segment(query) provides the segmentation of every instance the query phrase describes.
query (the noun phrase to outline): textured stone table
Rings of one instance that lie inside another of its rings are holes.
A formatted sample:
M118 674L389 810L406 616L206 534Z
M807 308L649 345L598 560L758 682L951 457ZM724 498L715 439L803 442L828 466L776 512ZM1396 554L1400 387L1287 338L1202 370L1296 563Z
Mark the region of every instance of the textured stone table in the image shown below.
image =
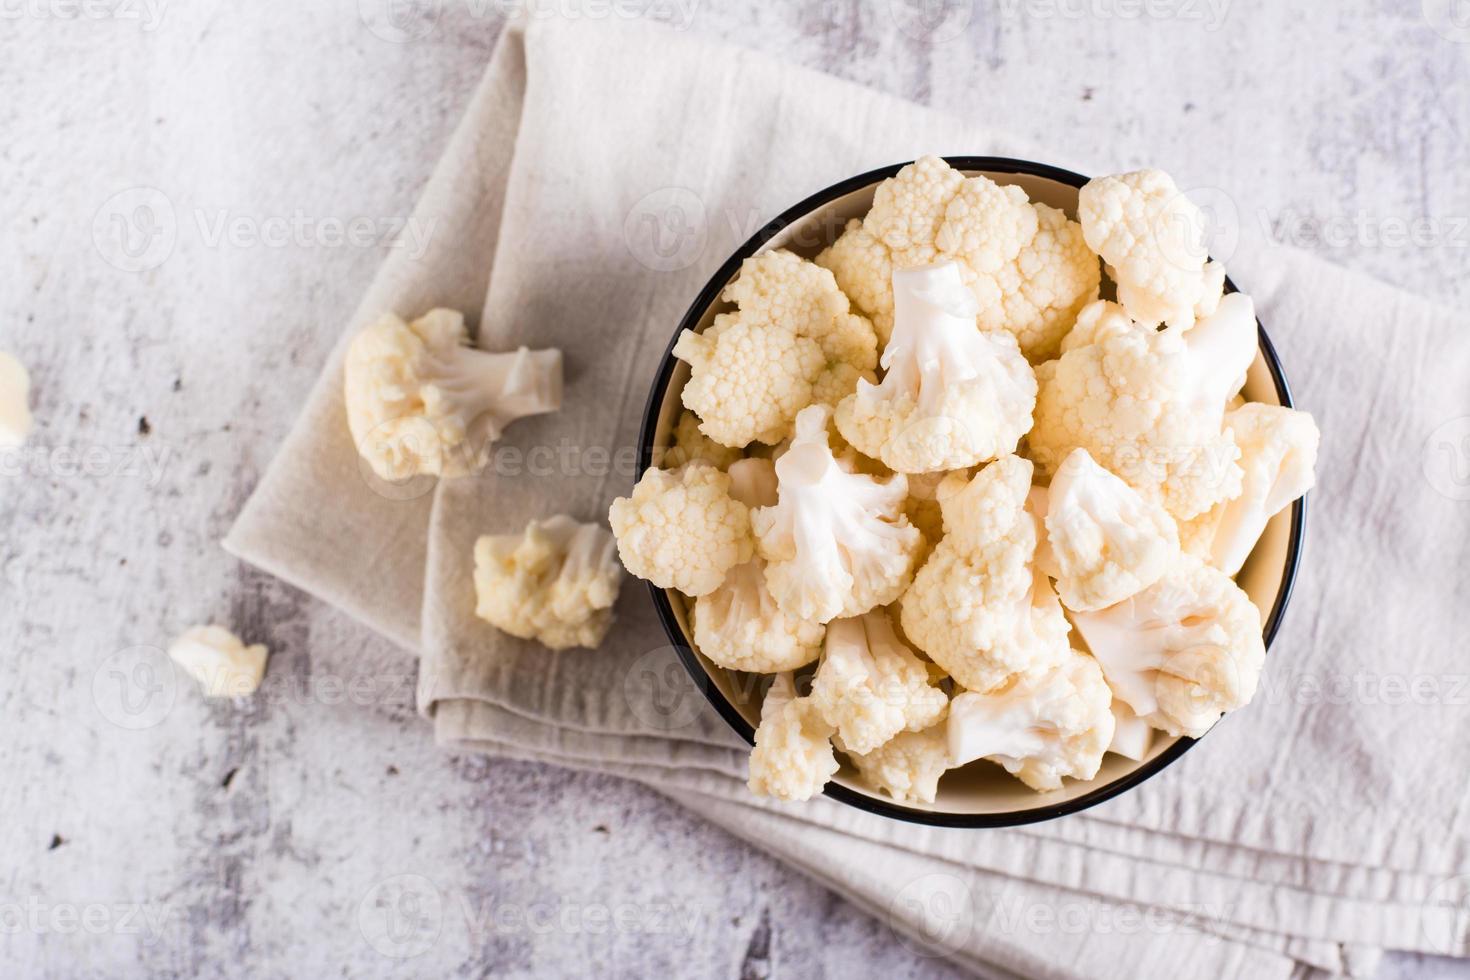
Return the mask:
M481 0L336 0L330 4L23 0L0 4L0 342L33 368L38 429L27 451L4 454L0 482L0 626L10 677L0 688L0 958L7 976L739 975L950 975L948 966L914 957L882 924L644 790L615 780L441 754L411 708L410 665L388 645L314 601L229 559L216 545L287 429L347 314L410 208L487 58L509 5ZM1333 5L1159 0L1141 17L1116 0L930 2L927 20L903 0L889 4L555 0L550 15L603 18L641 12L991 123L1107 169L1157 163L1210 200L1227 241L1284 240L1451 302L1470 301L1470 183L1463 178L1470 116L1470 34L1432 0ZM202 702L192 687L147 669L179 628L213 618L274 650L266 691L248 703ZM428 879L442 899L408 940L374 931L403 874ZM1385 977L1450 977L1463 965L1396 956Z

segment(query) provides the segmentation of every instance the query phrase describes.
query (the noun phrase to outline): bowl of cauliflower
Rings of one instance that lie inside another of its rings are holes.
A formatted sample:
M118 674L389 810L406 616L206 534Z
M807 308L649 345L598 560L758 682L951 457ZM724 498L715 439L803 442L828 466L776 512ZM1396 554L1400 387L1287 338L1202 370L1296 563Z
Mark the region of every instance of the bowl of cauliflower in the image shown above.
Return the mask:
M733 254L695 299L664 355L645 410L638 483L608 514L622 564L649 584L661 620L695 683L751 749L749 784L754 793L794 801L824 795L891 818L945 826L1005 826L1049 819L1096 805L1160 771L1255 693L1267 649L1284 616L1300 555L1319 433L1311 416L1294 408L1282 368L1249 300L1202 247L1202 215L1165 173L1148 170L1093 179L1025 160L927 157L843 180L789 209Z

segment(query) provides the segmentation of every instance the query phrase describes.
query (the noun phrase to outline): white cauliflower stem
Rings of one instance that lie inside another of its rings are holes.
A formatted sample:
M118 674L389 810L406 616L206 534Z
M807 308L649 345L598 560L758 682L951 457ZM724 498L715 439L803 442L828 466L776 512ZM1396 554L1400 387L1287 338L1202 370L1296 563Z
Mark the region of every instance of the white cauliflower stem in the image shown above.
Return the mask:
M1030 489L1031 463L1009 455L985 467L970 481L961 474L948 476L939 491L946 533L901 599L901 625L906 636L960 684L973 691L987 691L1003 685L1017 673L1057 664L1068 653L1068 623L1047 578L1033 568L1037 538L1035 517L1025 509Z
M1216 312L1186 332L1174 327L1159 331L1140 325L1118 332L1108 332L1095 342L1072 348L1042 373L1033 429L1028 436L1028 454L1050 474L1075 448L1085 448L1097 463L1127 482L1147 498L1157 500L1178 520L1186 520L1240 493L1239 449L1222 419L1226 403L1240 388L1256 351L1257 335L1252 302L1240 293L1222 299Z
M1096 662L1077 651L1069 651L1061 662L1045 669L1021 674L1000 689L987 693L965 692L952 701L947 730L951 765L958 766L983 758L995 761L1036 791L1060 790L1064 776L1084 780L1094 778L1114 735L1115 722L1111 709L1112 695Z
M29 407L30 377L24 366L14 356L0 351L0 448L12 448L22 446L28 437L32 426L32 419Z
M1119 301L1134 319L1151 326L1163 322L1186 329L1199 317L1211 314L1220 299L1224 278L1223 266L1208 260L1204 244L1205 222L1203 213L1179 189L1167 174L1158 170L1143 170L1090 180L1079 192L1078 215L1087 244L1104 259L1117 286Z
M1048 492L1045 523L1050 551L1058 571L1057 590L1064 605L1071 610L1093 610L1110 606L1141 591L1162 577L1179 551L1178 532L1174 522L1157 503L1145 501L1132 487L1097 464L1083 448L1078 448L1065 459L1054 476Z
M691 366L691 377L682 392L683 403L701 418L701 430L716 442L729 447L743 447L754 441L774 444L790 436L795 415L812 402L834 404L852 390L860 377L870 376L877 363L877 341L870 321L855 313L829 271L782 249L746 259L737 278L724 290L723 299L735 303L738 311L719 315L703 333L683 332L672 352Z
M353 339L346 356L344 387L349 425L358 451L383 480L400 480L418 474L461 476L479 472L489 460L489 448L510 422L523 417L560 410L562 395L562 357L558 349L532 351L524 347L510 353L491 353L471 347L462 313L438 308L409 323L388 312Z
M931 685L925 664L897 638L886 612L876 611L857 618L836 620L828 625L824 653L812 685L811 698L826 721L836 729L845 751L861 755L875 750L901 731L919 732L941 720L949 703L944 691Z
M1273 405L1248 403L1225 414L1225 426L1231 430L1240 449L1243 474L1241 494L1200 516L1188 530L1191 550L1232 577L1239 572L1271 518L1311 489L1315 482L1314 470L1320 435L1311 414Z
M831 410L816 404L800 412L791 445L775 464L780 486L778 504L756 510L751 518L761 555L767 560L766 579L781 608L798 618L825 623L835 618L855 616L895 600L910 583L923 538L903 514L908 485L902 473L883 481L849 470L835 458L828 443L827 424Z
M839 767L830 740L833 730L823 719L810 698L797 698L791 673L780 673L775 678L763 701L760 724L755 734L755 745L750 757L748 787L756 794L794 801L806 800L819 793Z
M984 176L965 177L941 159L929 155L908 166L878 186L872 207L865 219L851 221L836 242L816 258L817 263L832 270L838 284L860 311L871 318L881 340L887 343L895 318L894 271L949 260L959 263L962 281L974 293L981 329L1008 332L1017 338L1021 351L1033 363L1055 356L1060 338L1067 332L1081 307L1096 297L1100 280L1099 259L1087 248L1080 226L1055 209L1030 202L1020 187L999 185Z
M212 625L189 629L177 638L169 648L169 656L189 673L201 686L204 696L211 698L243 696L254 693L261 683L268 658L267 646L259 644L247 646L229 630L220 626Z
M758 556L732 569L718 589L697 599L691 614L696 647L713 662L728 669L766 673L794 670L810 663L818 658L826 630L822 624L788 614L778 606L765 581L766 560ZM730 465L731 497L752 508L774 505L777 498L777 480L772 463L763 459L745 459Z
M729 496L730 478L708 462L696 461L673 472L650 468L637 483L630 498L617 498L610 508L609 519L622 561L629 571L661 588L672 588L696 598L718 589L730 569L750 559L753 552L748 507Z
M1111 708L1115 722L1114 736L1108 747L1108 751L1136 761L1143 761L1152 745L1154 728L1141 718L1121 699L1113 697Z
M1243 591L1224 573L1189 555L1181 555L1163 578L1148 589L1115 606L1096 612L1074 612L1073 620L1117 696L1150 725L1174 735L1201 736L1225 713L1247 704L1255 692L1265 655L1259 612Z
M863 379L837 409L836 420L841 434L856 448L899 472L918 473L964 468L1011 452L1031 425L1037 387L1034 375L1011 334L982 332L976 328L974 298L961 282L959 264L952 261L894 272L894 328L881 360L886 375L876 386Z
M535 640L554 650L576 647L597 648L612 623L612 611L624 574L616 558L614 537L599 525L580 523L562 514L544 520L530 522L521 535L481 536L475 547L476 614L496 628L523 639Z

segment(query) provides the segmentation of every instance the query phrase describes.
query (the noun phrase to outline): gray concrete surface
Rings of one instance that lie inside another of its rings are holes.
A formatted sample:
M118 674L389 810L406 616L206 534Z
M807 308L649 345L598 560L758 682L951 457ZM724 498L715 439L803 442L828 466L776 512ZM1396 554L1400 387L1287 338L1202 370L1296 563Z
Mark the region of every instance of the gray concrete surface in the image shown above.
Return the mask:
M410 665L386 644L316 602L231 560L216 545L287 429L340 326L413 202L488 57L508 4L481 0L410 0L389 11L385 0L229 3L212 0L0 0L0 344L32 367L38 430L26 451L4 454L0 478L0 630L10 666L0 692L0 972L15 977L220 976L947 976L948 966L916 958L881 924L647 791L615 780L439 753L411 709ZM552 16L610 17L638 11L988 122L1109 169L1160 164L1212 202L1224 245L1286 240L1454 304L1470 300L1470 182L1463 177L1470 117L1470 11L1439 0L1328 4L1159 0L1139 16L1122 0L933 0L926 19L908 3L555 2ZM215 618L274 649L266 690L249 703L207 703L170 675L139 674L179 628ZM177 218L166 252L122 248L117 219L161 194ZM401 875L427 877L442 898L399 933L383 932ZM1394 956L1384 978L1463 977L1464 964ZM146 711L119 700L124 679L158 688ZM362 241L337 241L322 219L360 229Z

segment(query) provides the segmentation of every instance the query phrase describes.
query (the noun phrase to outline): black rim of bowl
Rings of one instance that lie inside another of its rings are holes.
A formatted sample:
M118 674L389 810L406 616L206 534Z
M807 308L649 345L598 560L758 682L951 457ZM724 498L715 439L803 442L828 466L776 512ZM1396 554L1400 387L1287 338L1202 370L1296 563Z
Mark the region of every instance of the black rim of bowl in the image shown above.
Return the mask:
M644 472L652 465L655 435L660 411L677 362L671 351L681 331L695 328L743 262L787 226L836 199L891 177L912 160L856 175L809 196L762 227L720 267L696 297L671 338L650 391L640 435L638 473ZM953 828L1007 827L1046 821L1087 809L1132 789L1170 765L1192 747L1198 739L1180 737L1172 746L1126 775L1073 799L1014 811L977 814L950 813L912 808L831 782L823 795L868 812L907 822ZM665 590L648 584L658 616L691 679L730 727L749 744L754 744L754 728L717 687L685 635ZM1268 651L1281 626L1294 587L1304 542L1306 497L1293 503L1285 568L1274 604L1264 623L1263 636ZM944 158L954 169L1035 176L1079 188L1089 179L1079 174L1048 165L1004 157L958 156ZM1282 406L1293 407L1294 401L1274 347L1258 319L1259 346ZM1227 277L1226 291L1237 291L1233 282Z

